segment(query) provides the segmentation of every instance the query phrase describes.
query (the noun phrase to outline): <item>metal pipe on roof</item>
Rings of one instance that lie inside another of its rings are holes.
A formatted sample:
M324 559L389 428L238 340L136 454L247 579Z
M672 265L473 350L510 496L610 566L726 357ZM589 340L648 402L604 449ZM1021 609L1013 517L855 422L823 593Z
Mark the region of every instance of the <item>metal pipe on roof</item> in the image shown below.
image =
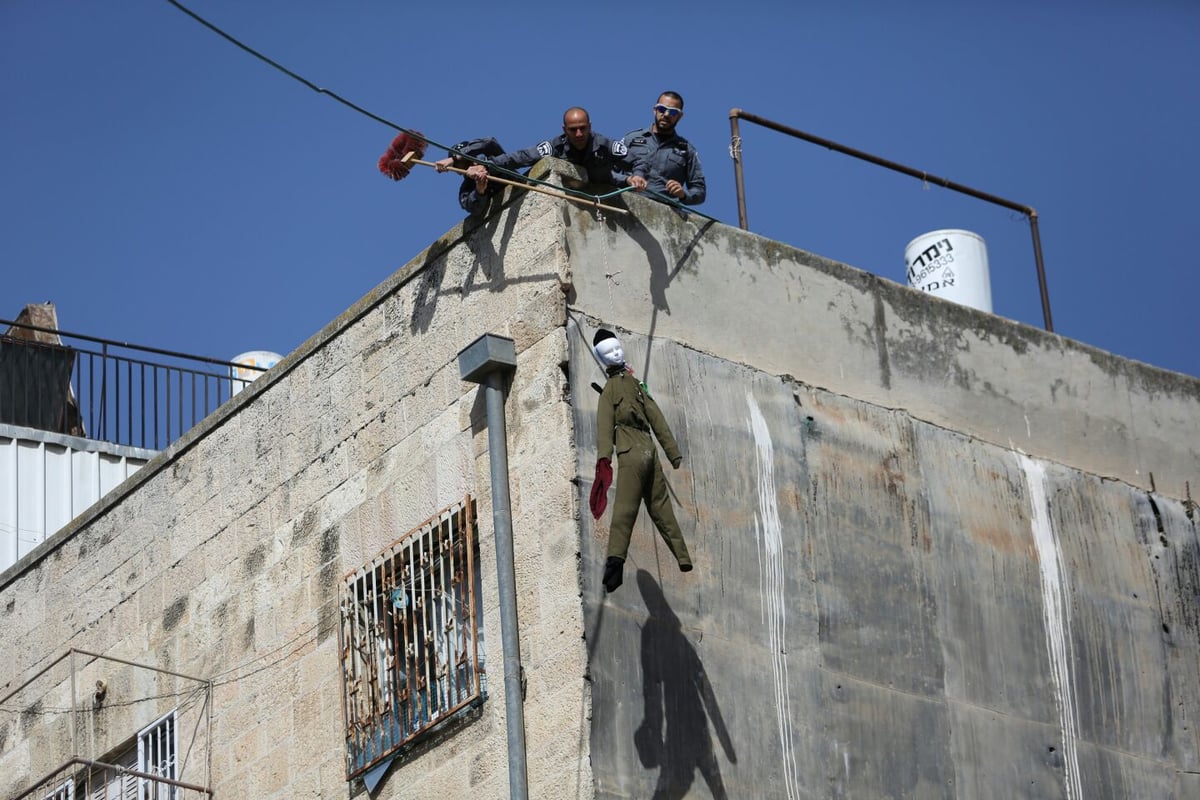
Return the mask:
M744 230L748 230L748 222L745 195L740 132L738 122L738 116L744 112L736 108L730 111L731 138L730 143L730 156L734 163L736 191L737 195L739 227Z
M737 119L741 118L762 126L827 148L943 187L1026 215L1030 222L1045 329L1052 332L1053 327L1036 211L1031 207L886 159L788 126L745 111L739 108L734 108L729 112L734 138L730 148L733 156L735 143L737 153L734 157L738 196L739 218L742 229L747 229L744 192L742 181L740 137L737 133Z

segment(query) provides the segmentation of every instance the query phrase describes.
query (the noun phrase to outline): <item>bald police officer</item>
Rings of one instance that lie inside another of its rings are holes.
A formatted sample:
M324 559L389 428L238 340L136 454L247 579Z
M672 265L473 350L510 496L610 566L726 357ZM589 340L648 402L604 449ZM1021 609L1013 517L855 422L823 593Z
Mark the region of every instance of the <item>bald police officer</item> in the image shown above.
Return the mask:
M677 92L662 92L653 108L654 120L650 127L629 132L623 139L630 158L643 162L648 170L648 190L671 196L688 206L702 203L706 196L706 184L698 153L688 140L676 133L676 127L683 115L684 101Z
M545 157L553 156L585 168L590 183L632 187L639 191L645 188L647 171L644 164L628 156L625 145L619 141L612 141L600 134L592 132L588 112L580 107L572 107L563 114L563 134L532 147L498 156L489 160L495 166L510 170L515 170L530 166ZM485 166L477 164L469 168L467 174L470 179L486 181L487 171Z

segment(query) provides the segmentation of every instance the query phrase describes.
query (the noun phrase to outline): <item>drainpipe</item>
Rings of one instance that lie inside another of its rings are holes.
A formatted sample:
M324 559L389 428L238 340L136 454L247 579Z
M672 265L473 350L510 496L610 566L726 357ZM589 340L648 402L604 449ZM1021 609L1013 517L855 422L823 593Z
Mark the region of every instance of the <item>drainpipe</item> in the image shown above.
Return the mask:
M460 376L465 380L483 385L486 397L491 489L501 619L510 795L513 800L528 800L526 751L521 682L521 664L516 596L514 550L508 472L506 427L504 414L505 380L516 368L515 346L512 339L487 333L459 353Z

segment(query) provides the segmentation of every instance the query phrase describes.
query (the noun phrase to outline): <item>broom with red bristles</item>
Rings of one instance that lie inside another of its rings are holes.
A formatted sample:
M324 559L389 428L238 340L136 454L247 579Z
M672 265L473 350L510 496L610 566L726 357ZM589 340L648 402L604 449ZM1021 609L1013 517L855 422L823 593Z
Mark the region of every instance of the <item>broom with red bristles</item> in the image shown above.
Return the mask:
M402 180L410 174L412 163L436 168L436 164L422 159L425 153L427 142L417 131L405 131L397 135L379 160L378 167L380 172L396 181ZM596 200L573 196L560 192L535 185L489 175L488 180L537 192L586 206L622 214L629 212L625 209L603 204ZM468 170L450 166L447 170L465 176Z

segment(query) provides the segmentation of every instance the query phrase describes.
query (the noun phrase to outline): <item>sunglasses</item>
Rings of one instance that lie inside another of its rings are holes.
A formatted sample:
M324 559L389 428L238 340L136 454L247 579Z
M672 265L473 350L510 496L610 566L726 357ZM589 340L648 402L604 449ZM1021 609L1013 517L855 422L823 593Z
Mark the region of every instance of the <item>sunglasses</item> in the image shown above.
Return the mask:
M683 113L681 109L669 107L662 104L658 104L652 107L657 114L663 114L670 118L674 118L679 116Z

